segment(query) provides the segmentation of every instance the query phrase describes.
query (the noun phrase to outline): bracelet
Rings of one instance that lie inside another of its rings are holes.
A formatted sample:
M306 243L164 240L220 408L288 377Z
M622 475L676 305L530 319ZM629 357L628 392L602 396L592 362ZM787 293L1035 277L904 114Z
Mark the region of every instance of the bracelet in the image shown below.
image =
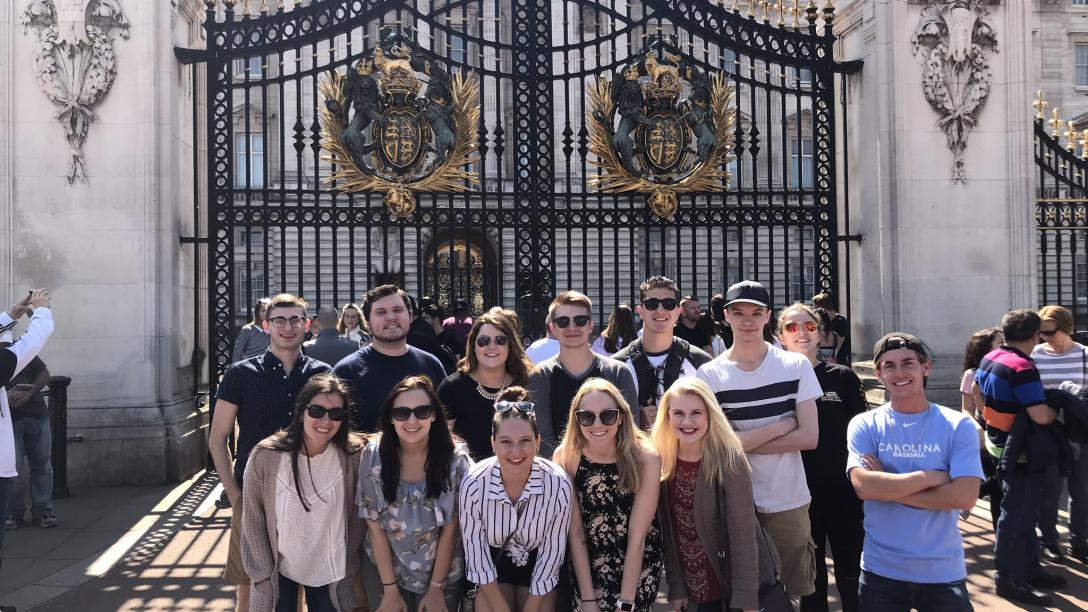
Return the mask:
M442 583L431 580L430 583L431 586L437 589L442 590L446 587L445 586L444 582Z
M398 584L396 580L392 581L394 582L386 583L383 582L381 583L383 587L390 586L394 586Z
M581 602L584 603L594 603L599 601L599 600L595 598L593 599L582 599Z

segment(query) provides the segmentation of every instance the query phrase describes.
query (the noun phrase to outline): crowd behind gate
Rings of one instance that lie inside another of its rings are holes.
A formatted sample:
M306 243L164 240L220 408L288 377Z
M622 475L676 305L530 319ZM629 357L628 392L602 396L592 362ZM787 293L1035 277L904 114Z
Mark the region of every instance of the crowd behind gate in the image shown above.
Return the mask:
M997 326L979 331L966 343L961 407L939 406L925 395L932 360L924 341L904 331L887 334L873 346L872 358L889 401L869 409L858 377L850 368L849 326L830 294L817 295L810 304L775 305L759 282L743 281L711 299L709 312L668 277L652 276L640 285L637 304L616 306L599 334L594 329L594 304L578 290L562 291L547 308L546 336L525 347L516 313L497 307L472 317L467 301L454 302L450 313L429 297L414 300L393 284L374 288L357 304L320 308L312 318L304 298L286 293L261 299L234 343L234 362L219 382L210 437L211 452L232 512L226 579L237 586L238 610L317 612L651 610L662 592L674 611L829 610L827 546L833 559L839 603L844 611L972 610L958 520L982 496L989 499L995 531L997 595L1020 603L1046 605L1065 579L1043 570L1044 561L1088 563L1088 463L1080 446L1088 441L1088 349L1072 339L1074 320L1064 307L1010 311ZM32 312L31 327L48 316L48 299L22 302L0 317L0 326ZM1065 481L1071 498L1070 547L1065 549L1055 527ZM4 401L0 425L11 416Z

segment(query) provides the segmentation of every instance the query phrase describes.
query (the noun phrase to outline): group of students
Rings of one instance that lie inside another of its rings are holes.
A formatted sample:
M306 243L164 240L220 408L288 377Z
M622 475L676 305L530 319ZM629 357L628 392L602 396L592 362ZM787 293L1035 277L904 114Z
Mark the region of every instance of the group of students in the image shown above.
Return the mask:
M308 357L300 351L307 323L305 300L286 294L270 299L265 324L271 348L230 367L219 385L210 442L217 470L234 509L226 577L237 585L239 609L293 611L303 596L310 612L359 609L364 599L378 612L459 610L470 603L477 610L651 610L663 577L672 610L795 610L828 610L824 543L830 539L843 610L969 610L957 510L972 507L982 475L975 431L966 436L958 413L929 403L923 390L930 357L921 342L908 334L888 334L874 349L878 374L888 387L891 403L867 413L859 379L849 368L819 360L821 316L804 303L783 308L776 324L782 349L763 340L771 315L769 292L751 280L729 287L724 310L735 341L716 359L674 334L682 297L675 281L653 276L638 288L642 336L609 358L591 351L592 302L578 291L563 291L549 306L547 324L559 354L533 366L525 354L516 313L495 307L473 320L456 373L447 377L436 358L406 343L412 311L407 294L391 284L370 290L360 308L371 343L331 366ZM237 425L237 449L233 466L225 441ZM885 440L910 434L914 445Z

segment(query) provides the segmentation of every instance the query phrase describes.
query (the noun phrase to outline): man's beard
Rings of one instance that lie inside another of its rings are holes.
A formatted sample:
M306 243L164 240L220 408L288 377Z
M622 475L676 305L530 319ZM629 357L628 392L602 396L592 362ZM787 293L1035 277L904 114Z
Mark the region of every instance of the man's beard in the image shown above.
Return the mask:
M388 343L396 343L405 340L408 335L408 330L402 327L401 327L399 331L393 330L381 330L381 332L376 330L373 334L374 339Z

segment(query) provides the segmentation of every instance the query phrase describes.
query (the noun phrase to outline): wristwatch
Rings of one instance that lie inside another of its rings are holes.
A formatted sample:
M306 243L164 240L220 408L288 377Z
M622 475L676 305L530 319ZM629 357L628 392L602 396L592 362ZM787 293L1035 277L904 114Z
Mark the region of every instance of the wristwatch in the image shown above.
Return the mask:
M619 599L617 599L616 609L625 612L629 612L634 610L634 603L626 601Z

